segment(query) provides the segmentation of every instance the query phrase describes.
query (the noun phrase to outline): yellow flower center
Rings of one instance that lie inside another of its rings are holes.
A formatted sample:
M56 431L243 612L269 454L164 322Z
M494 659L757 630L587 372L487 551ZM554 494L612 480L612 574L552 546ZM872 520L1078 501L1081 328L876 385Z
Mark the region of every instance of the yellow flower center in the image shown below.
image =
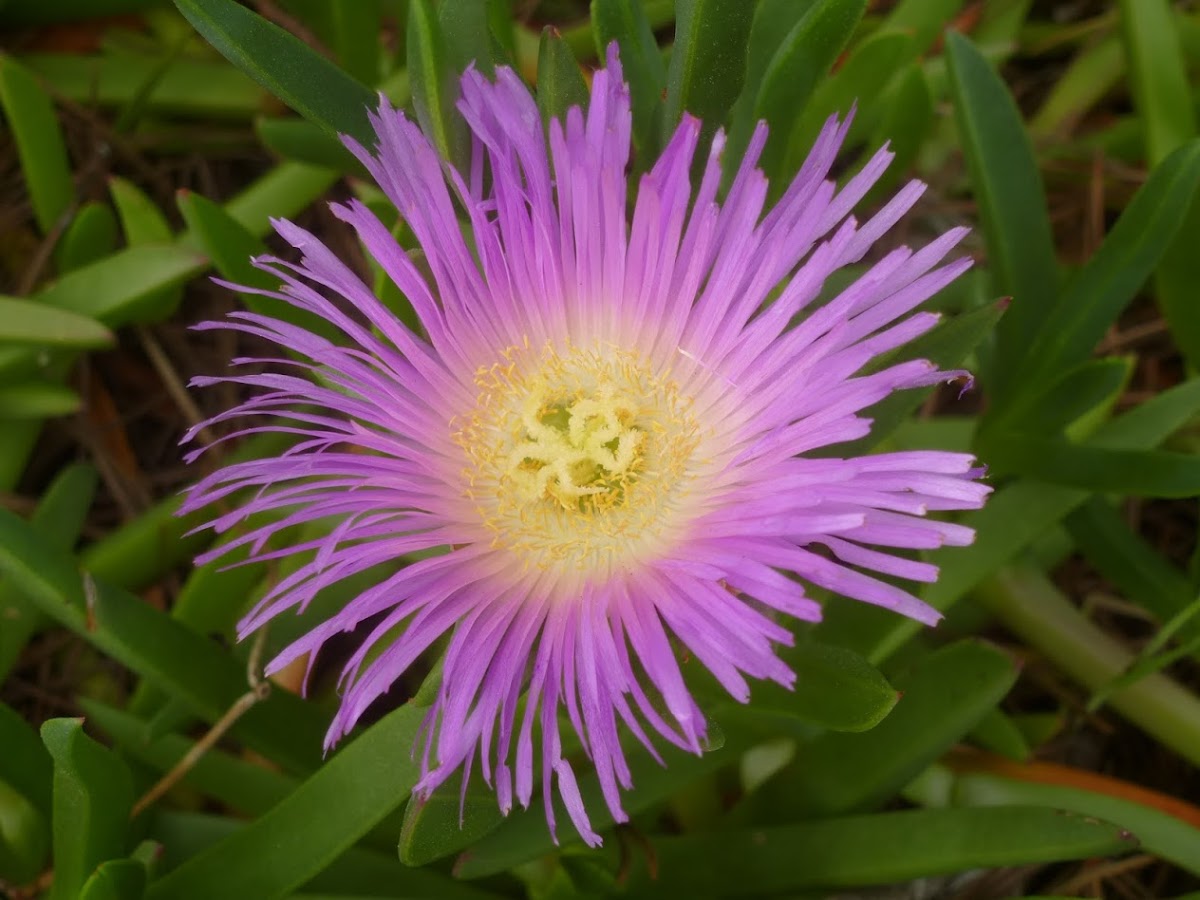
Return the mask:
M479 392L473 412L452 422L453 438L466 454L465 493L492 537L492 545L518 554L525 565L582 570L599 575L660 551L671 538L695 463L699 429L669 372L656 372L637 356L615 347L530 350L528 346L509 348L495 365L478 369L475 379Z

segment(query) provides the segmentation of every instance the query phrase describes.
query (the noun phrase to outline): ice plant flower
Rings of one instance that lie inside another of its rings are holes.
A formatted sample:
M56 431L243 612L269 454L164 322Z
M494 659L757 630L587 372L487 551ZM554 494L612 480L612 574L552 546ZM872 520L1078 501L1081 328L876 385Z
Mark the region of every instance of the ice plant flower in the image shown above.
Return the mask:
M707 724L686 684L682 656L702 664L740 702L752 696L748 680L795 681L775 650L793 641L787 620L816 621L822 608L805 590L810 584L932 624L939 613L878 574L919 582L934 581L937 569L906 552L970 543L972 531L925 514L980 506L987 492L969 456L947 452L898 452L841 459L835 447L870 431L863 410L891 393L958 377L923 361L900 362L865 374L863 367L932 327L938 316L913 310L969 267L969 259L942 262L966 231L957 227L918 250L894 248L823 305L815 302L831 273L859 261L917 200L924 186L912 182L862 224L849 215L891 160L884 148L838 190L829 174L849 122L831 119L778 203L766 210L767 180L755 166L767 134L760 124L723 201L718 201L723 137L700 149L700 122L686 115L637 189L628 218L631 104L614 50L594 77L589 104L544 129L534 100L514 72L500 67L493 83L468 70L458 106L474 140L470 172L455 171L416 126L385 102L373 117L377 147L345 141L401 213L425 255L419 267L362 202L332 205L412 306L420 325L408 328L322 241L288 221L274 223L301 260L257 259L283 286L265 293L336 326L345 337L339 344L276 318L244 311L199 327L232 329L274 342L298 358L234 360L254 372L195 383L233 382L261 392L205 424L252 418L231 436L266 430L294 434L298 442L278 457L229 464L191 487L183 509L193 511L239 492L246 498L208 524L220 534L258 513L272 513L198 561L247 545L254 560L309 553L239 624L242 637L287 611L303 610L323 588L377 565L419 554L281 652L268 671L316 654L330 637L362 626L371 630L342 673L342 701L326 740L334 744L422 653L446 635L441 684L428 714L418 799L476 763L503 811L530 804L538 774L551 831L557 794L582 838L598 844L559 728L578 735L613 819L623 821L622 791L632 787L622 739L701 752ZM334 523L316 539L279 550L265 544L285 528L320 520ZM690 182L694 155L707 150L699 185Z

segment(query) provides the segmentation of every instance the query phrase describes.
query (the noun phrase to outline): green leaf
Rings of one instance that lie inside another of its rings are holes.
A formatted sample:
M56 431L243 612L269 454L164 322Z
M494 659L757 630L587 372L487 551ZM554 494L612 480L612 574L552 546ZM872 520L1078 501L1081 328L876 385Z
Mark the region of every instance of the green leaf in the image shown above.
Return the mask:
M30 71L7 55L0 55L0 98L16 147L30 200L38 226L43 234L50 234L74 201L75 190L65 144L56 113L51 101Z
M1165 0L1147 0L1135 5L1128 0L1121 0L1121 33L1129 64L1129 78L1145 141L1147 155L1153 167L1196 134L1196 117L1187 69L1180 46L1180 23ZM1200 263L1195 254L1196 235L1200 235L1200 204L1194 200L1183 226L1166 251L1156 282L1159 306L1185 356L1194 367L1200 360L1200 313L1196 312L1194 287L1200 276Z
M1115 507L1101 497L1093 497L1065 518L1064 523L1073 541L1089 562L1129 600L1140 605L1162 620L1168 620L1182 612L1193 602L1196 592L1186 574L1171 564L1143 538L1132 530ZM1200 635L1200 623L1183 631L1187 635Z
M1121 32L1126 56L1129 62L1131 88L1139 115L1143 122L1150 163L1156 164L1196 135L1197 123L1184 60L1182 56L1176 23L1169 3L1164 0L1119 0Z
M188 702L195 711L209 721L216 721L249 689L241 666L219 647L122 590L94 582L89 597L69 555L40 540L29 526L7 510L0 509L0 570L44 612L156 686ZM322 727L321 713L294 695L278 691L251 708L232 728L231 733L273 760L295 771L309 771L319 762Z
M497 3L493 0L441 0L438 5L437 14L451 68L456 75L462 73L472 64L486 77L492 78L497 61L493 49L495 42L490 29L490 18Z
M130 322L160 320L170 315L174 310L159 303L164 288L181 285L203 268L206 258L176 244L147 244L125 249L96 262L70 272L40 292L37 301L68 311L90 316L112 326L124 325Z
M23 884L34 881L45 865L50 847L48 818L33 805L26 797L0 778L0 879L11 884Z
M666 88L666 73L660 50L642 4L619 0L591 0L591 16L596 50L600 60L606 60L609 45L615 41L618 46L624 77L629 86L633 120L633 139L638 156L646 165L658 154L663 92Z
M1029 121L1029 132L1035 140L1047 142L1065 137L1078 121L1118 84L1122 81L1126 69L1124 52L1118 37L1110 36L1079 50L1063 73L1059 75L1036 113Z
M499 809L494 791L476 777L468 787L465 798L460 798L458 783L448 783L438 790L425 802L410 802L406 808L398 846L399 858L406 865L415 867L427 865L470 846L499 827L504 819Z
M1121 450L1087 443L1079 444L1026 432L992 435L988 442L988 458L998 475L1016 473L1034 480L1101 493L1173 498L1187 498L1200 494L1200 457L1190 454L1148 450Z
M79 900L140 900L144 896L147 880L146 866L138 860L125 858L110 860L102 864L87 881L79 895Z
M258 117L255 121L255 132L262 144L269 150L288 160L328 168L343 173L361 176L365 171L362 165L338 139L307 120L293 117L286 118Z
M355 897L413 897L451 900L496 900L497 895L454 881L431 868L415 869L402 865L391 850L386 855L358 847L353 847L341 854L303 887L304 895L349 895ZM246 831L246 823L227 818L193 813L159 812L150 822L149 831L164 847L163 868L171 869Z
M57 248L56 261L60 271L66 272L88 265L101 259L114 251L117 245L117 222L111 209L105 203L89 202L81 205L70 222Z
M640 894L653 890L657 896L717 896L742 894L748 885L763 894L874 886L989 867L1008 867L1123 854L1136 848L1136 840L1122 828L1094 819L1043 808L1015 807L914 810L822 820L775 828L718 831L707 834L656 838L653 844L657 873L652 876L641 865L631 888Z
M0 703L0 743L4 748L4 752L0 757L0 779L30 801L37 810L48 818L51 812L51 779L53 771L50 758L37 734L25 720L7 705Z
M1119 5L1124 49L1129 60L1130 78L1135 107L1141 120L1145 146L1150 164L1156 166L1180 146L1197 135L1197 121L1185 61L1181 52L1178 20L1166 0L1148 0L1136 4L1123 0ZM1200 361L1200 318L1194 302L1194 287L1200 277L1200 263L1195 252L1196 237L1200 232L1200 202L1193 201L1183 227L1168 247L1157 273L1156 285L1159 304L1177 342L1193 367Z
M585 108L588 100L588 89L573 53L555 28L548 26L543 29L539 47L537 78L537 102L544 121L554 118L563 119L571 106Z
M38 347L69 347L86 349L112 346L114 335L95 319L41 302L0 296L0 341Z
M30 522L31 527L43 539L64 550L70 550L77 541L92 503L98 480L96 471L88 465L74 464L63 468L44 491ZM5 624L0 630L0 684L4 681L28 640L48 620L16 586L7 580L0 580L0 620ZM23 788L23 783L5 775L4 755L0 754L0 777L8 777L13 784ZM7 741L0 740L0 746L8 747Z
M266 900L282 897L306 883L405 801L419 774L419 764L409 754L425 711L407 706L393 712L358 736L268 813L153 883L147 895L152 900L207 900L214 897L242 897Z
M731 132L727 155L730 167L739 163L756 121L765 120L770 130L761 165L768 176L781 185L787 149L792 129L804 110L812 94L848 42L866 9L866 0L815 0L777 48L763 76L761 86L752 106L753 114L745 119L738 118L742 128Z
M109 189L126 241L130 245L171 241L172 235L169 223L161 210L137 185L123 178L114 176L109 179Z
M342 69L361 84L374 85L380 78L381 0L331 0L329 5L333 28L333 46Z
M1130 357L1087 360L1061 373L1045 387L1039 390L1033 384L1018 401L1010 418L1018 420L1022 430L1041 435L1058 434L1082 417L1091 413L1108 411L1126 385L1133 369L1134 359ZM987 434L980 436L980 446L990 447Z
M75 413L82 407L82 400L72 389L54 382L40 381L31 381L0 386L0 420L16 420L29 419L38 420Z
M445 35L429 0L410 0L407 33L407 60L414 108L422 129L433 143L442 157L453 160L461 150L465 151L465 124L454 108L458 92L457 75L451 62Z
M858 734L826 733L799 748L795 761L750 800L772 821L792 821L800 814L823 816L872 808L881 804L977 725L1014 685L1018 673L1013 658L989 644L971 640L956 643L923 657L909 677L898 682L903 697L891 714L872 730Z
M176 116L196 116L208 121L213 119L248 118L261 112L268 95L247 77L223 61L175 59L157 82L153 93L146 97L145 111ZM23 57L22 62L65 97L77 103L127 109L143 92L145 86L161 67L161 59L150 56L110 53L102 55L32 53Z
M371 91L297 38L232 0L175 0L175 4L196 30L232 63L293 109L330 133L351 135L367 146L374 141L367 113L379 104Z
M1029 347L1027 367L1021 373L1022 384L1033 383L1087 358L1097 343L1151 273L1187 215L1200 180L1200 141L1194 141L1179 149L1153 170L1147 182L1141 187L1092 258L1068 283L1060 300Z
M874 728L892 712L900 696L879 671L859 655L847 649L810 640L801 640L795 647L783 650L779 655L798 676L791 691L771 682L762 682L753 687L749 713L799 720L804 723L839 732L861 732Z
M42 738L54 761L53 836L55 875L50 895L53 900L76 900L87 878L100 863L124 855L126 831L133 800L132 782L128 769L113 753L84 734L81 719L52 719L41 727Z
M867 147L878 147L889 141L894 158L887 171L868 194L868 202L882 195L911 170L931 131L934 121L934 101L924 67L918 63L912 63L895 77L893 85L880 105L882 109L878 122L867 141Z
M1130 800L1065 785L1022 781L985 773L961 774L955 779L952 796L956 805L1009 807L1019 805L1034 805L1104 820L1126 829L1136 837L1143 849L1175 864L1194 875L1200 875L1200 831L1174 815Z
M993 384L989 385L998 403L1007 402L1015 389L1013 380L1034 356L1029 346L1042 333L1053 311L1068 301L1057 301L1058 273L1042 181L1022 119L1005 84L975 46L963 36L951 31L947 38L947 57L958 132L979 208L988 249L989 265L998 291L1012 297L1012 306L997 328Z
M953 21L963 4L963 0L900 0L880 25L882 30L906 31L913 36L915 54L925 54L941 34Z
M702 121L706 134L711 135L726 118L741 89L746 68L746 55L755 5L739 0L681 0L678 4L675 42L668 71L663 123L664 141L673 132L685 110Z
M814 91L802 114L796 121L789 139L788 170L797 170L807 156L825 121L833 114L845 115L856 105L861 105L847 142L853 145L856 132L861 132L863 119L870 116L880 106L887 109L880 101L892 79L916 57L916 45L911 33L899 31L879 31L859 43L836 73L822 81Z

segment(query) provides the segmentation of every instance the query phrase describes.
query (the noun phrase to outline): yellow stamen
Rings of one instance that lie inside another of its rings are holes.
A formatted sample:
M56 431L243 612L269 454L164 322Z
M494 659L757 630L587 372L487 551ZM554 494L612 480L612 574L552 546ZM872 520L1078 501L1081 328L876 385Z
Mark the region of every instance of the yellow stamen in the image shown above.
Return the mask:
M477 404L452 437L465 453L464 492L493 536L493 546L517 553L524 564L601 573L661 551L674 534L695 466L699 429L669 372L657 372L635 355L614 347L531 350L528 345L504 350L499 361L476 371Z

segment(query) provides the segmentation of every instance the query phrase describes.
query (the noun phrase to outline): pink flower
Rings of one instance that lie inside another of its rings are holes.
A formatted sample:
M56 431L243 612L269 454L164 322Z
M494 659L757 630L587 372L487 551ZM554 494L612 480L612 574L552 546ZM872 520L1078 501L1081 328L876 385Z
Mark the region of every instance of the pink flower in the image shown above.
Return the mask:
M287 648L268 667L273 672L370 619L377 623L343 672L344 695L327 740L336 742L428 647L449 633L440 689L430 711L420 798L477 761L502 810L531 801L538 772L552 832L554 788L584 840L598 844L559 736L567 722L584 744L614 819L622 821L621 791L632 787L620 741L624 732L654 752L655 738L700 753L707 725L679 670L677 648L697 658L741 702L752 698L748 679L795 680L774 650L793 641L786 619L816 621L822 609L804 590L809 583L932 624L939 613L875 573L926 583L936 578L936 567L891 552L970 543L970 529L925 517L928 512L980 507L988 490L966 454L906 451L851 458L808 455L866 435L871 423L857 413L893 392L955 378L924 361L903 362L863 376L863 366L933 327L937 315L912 311L964 271L969 259L941 262L966 232L955 228L916 252L894 249L827 304L811 309L828 276L866 253L918 199L924 186L913 182L863 225L848 215L891 161L885 148L839 191L828 175L849 123L830 120L780 202L764 213L767 181L754 165L767 133L760 125L723 203L717 201L723 135L713 141L698 189L689 181L701 123L686 115L637 191L629 220L630 103L615 51L594 78L590 106L551 124L547 143L534 99L513 71L499 68L495 84L468 71L459 105L475 141L471 172L455 172L411 121L385 103L372 119L379 141L374 153L346 140L398 209L426 255L430 280L361 202L332 206L415 309L421 328L407 328L321 240L286 221L276 231L304 255L299 265L268 257L255 262L284 283L271 295L327 320L346 336L339 345L283 321L245 311L199 327L241 330L296 352L308 361L270 360L270 373L196 379L196 385L229 380L261 392L207 423L252 418L237 434L267 430L296 434L298 443L279 457L232 464L195 484L184 505L191 511L247 488L253 498L209 523L219 533L264 510L276 516L202 558L250 544L252 559L308 554L240 623L242 637L286 611L302 609L327 585L408 554L423 553ZM318 540L269 552L264 543L286 527L331 518L338 523Z

